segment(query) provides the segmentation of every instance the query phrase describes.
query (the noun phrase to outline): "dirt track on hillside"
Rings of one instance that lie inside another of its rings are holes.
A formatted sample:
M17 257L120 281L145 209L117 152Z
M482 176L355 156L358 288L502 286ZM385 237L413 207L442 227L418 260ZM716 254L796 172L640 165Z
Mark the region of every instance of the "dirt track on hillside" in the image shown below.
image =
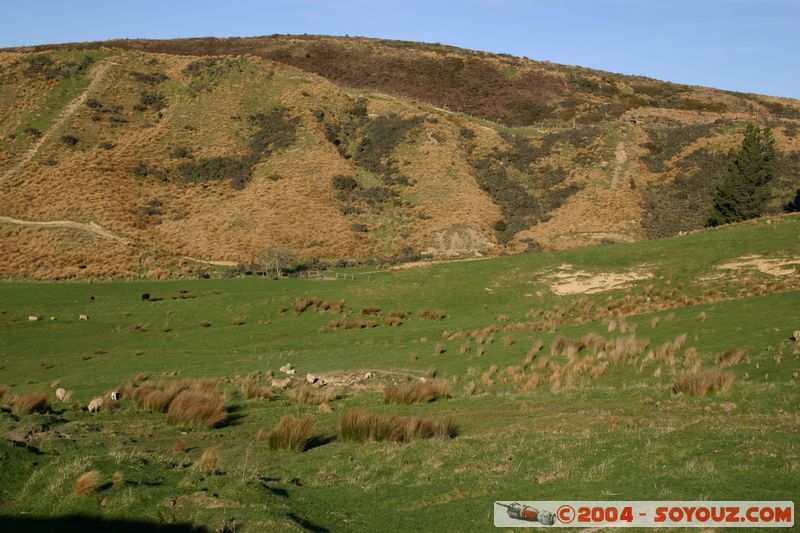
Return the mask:
M102 78L112 64L109 60L104 60L97 64L90 74L90 81L86 88L75 98L65 106L53 122L36 142L24 152L19 160L3 173L0 177L0 181L4 180L13 175L29 162L38 152L44 144L53 136L54 132L58 130L87 99L89 94L96 85Z
M99 237L119 242L125 244L132 244L132 241L124 237L117 235L97 224L91 221L87 224L71 221L62 220L58 221L48 221L42 222L22 220L4 216L0 216L0 223L5 223L33 227L70 228L91 233Z

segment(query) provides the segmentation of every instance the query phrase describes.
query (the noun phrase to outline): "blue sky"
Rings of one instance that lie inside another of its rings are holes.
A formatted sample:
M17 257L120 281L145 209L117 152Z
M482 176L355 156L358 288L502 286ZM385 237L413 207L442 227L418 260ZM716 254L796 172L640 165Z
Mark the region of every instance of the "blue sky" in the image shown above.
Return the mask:
M800 98L800 0L463 0L459 1L415 0L225 0L139 0L135 1L89 0L28 0L4 3L0 9L0 47L57 42L97 40L120 37L165 38L197 36L249 36L282 33L352 35L435 42L629 74L640 74L669 81Z

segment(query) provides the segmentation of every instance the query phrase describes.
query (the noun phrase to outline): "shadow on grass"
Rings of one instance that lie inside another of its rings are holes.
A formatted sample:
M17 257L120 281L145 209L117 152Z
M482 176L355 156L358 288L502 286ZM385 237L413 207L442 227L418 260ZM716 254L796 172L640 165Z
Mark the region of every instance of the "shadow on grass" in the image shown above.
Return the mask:
M326 533L331 530L313 523L303 518L298 516L293 513L289 513L287 517L304 529L316 533Z
M333 442L338 438L335 434L333 435L320 435L314 436L309 439L305 445L303 449L304 452Z
M178 533L206 533L208 529L188 524L162 524L138 520L110 519L80 515L71 515L59 517L27 517L0 515L0 530L7 531L44 532L57 533L99 531L110 531L128 533L147 531Z

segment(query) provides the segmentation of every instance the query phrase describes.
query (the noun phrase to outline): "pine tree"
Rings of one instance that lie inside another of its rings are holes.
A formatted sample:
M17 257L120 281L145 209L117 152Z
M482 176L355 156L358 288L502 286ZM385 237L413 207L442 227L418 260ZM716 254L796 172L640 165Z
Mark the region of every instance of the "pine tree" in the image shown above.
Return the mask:
M772 131L768 128L761 129L752 124L747 124L744 139L741 146L728 166L727 172L717 189L714 200L714 212L708 224L712 226L755 218L761 215L769 193L767 186L774 177L775 162L777 157Z

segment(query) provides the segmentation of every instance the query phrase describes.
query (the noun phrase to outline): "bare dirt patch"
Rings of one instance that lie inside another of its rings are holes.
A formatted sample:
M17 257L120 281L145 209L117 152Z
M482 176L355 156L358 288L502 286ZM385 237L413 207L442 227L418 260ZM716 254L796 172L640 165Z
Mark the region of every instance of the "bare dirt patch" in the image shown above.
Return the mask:
M716 266L720 270L731 270L738 271L755 269L762 273L777 277L794 275L796 273L800 264L800 258L766 258L759 255L743 256L735 261Z
M635 281L652 278L652 273L643 271L589 272L579 270L574 271L572 265L564 264L559 267L557 272L547 277L551 290L555 293L561 295L584 294L594 294L624 287Z

